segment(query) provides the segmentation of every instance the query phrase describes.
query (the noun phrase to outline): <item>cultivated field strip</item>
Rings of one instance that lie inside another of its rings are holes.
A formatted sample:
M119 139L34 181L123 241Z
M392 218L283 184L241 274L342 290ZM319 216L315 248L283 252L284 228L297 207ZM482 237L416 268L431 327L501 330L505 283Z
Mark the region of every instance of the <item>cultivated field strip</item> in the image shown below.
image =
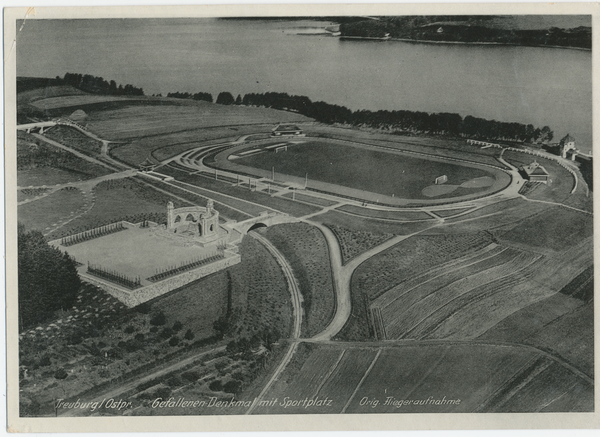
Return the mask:
M302 377L295 378L291 384L284 390L288 393L293 393L296 398L303 399L307 397L312 399L318 395L318 387L321 387L327 380L330 374L339 362L344 352L337 349L328 349L315 353L311 354L302 367L300 372Z
M556 290L535 280L538 276L539 267L542 260L540 259L521 271L519 280L511 286L500 287L497 291L480 300L476 300L467 304L442 323L430 334L428 338L460 339L475 338L483 334L497 324L514 313L526 307L550 296L556 292Z
M428 315L411 328L407 333L401 336L401 338L416 338L421 339L430 337L442 323L454 316L458 312L463 310L466 306L489 298L495 294L509 290L515 287L525 279L523 274L514 270L514 263L511 268L505 269L505 276L499 275L494 278L490 278L476 287L471 288L468 292L462 293ZM527 267L538 259L534 258L528 261Z
M322 398L328 397L335 400L335 410L326 412L339 414L354 392L356 388L377 355L378 350L348 349L341 361L326 383L321 388L319 396Z
M457 259L445 263L438 267L433 268L402 283L390 289L376 299L371 304L371 308L384 308L392 303L414 288L434 278L460 268L470 263L494 256L506 249L493 243L480 250L465 255Z
M538 356L527 363L518 370L513 376L505 381L492 395L476 408L475 412L496 412L514 396L518 392L526 385L534 379L541 373L547 369L553 362L546 357L540 357Z
M524 263L528 262L531 256L525 253L516 253L511 250L505 250L496 256L471 265L429 282L426 286L417 288L407 296L412 298L404 306L405 299L396 301L394 305L387 306L382 313L385 320L390 320L385 329L393 339L406 333L449 303L495 279L510 275Z

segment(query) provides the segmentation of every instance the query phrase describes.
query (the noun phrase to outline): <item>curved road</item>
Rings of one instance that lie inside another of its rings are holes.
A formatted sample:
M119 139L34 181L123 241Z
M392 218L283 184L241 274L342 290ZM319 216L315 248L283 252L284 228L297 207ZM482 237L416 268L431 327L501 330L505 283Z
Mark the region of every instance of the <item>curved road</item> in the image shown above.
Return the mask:
M342 265L341 250L338 240L330 229L320 223L307 220L303 221L320 229L324 235L329 247L330 258L334 289L336 297L336 307L334 317L328 326L320 333L312 337L310 341L328 341L341 331L351 314L351 279L354 272L358 266L368 259L404 240L440 224L435 222L431 227L409 234L396 236L354 258L347 265Z
M289 346L287 351L272 375L264 386L261 392L255 399L251 407L244 414L249 415L259 403L290 362L297 348L301 330L302 317L301 296L300 289L291 267L284 256L263 236L255 232L250 232L249 235L263 244L268 251L273 255L282 269L292 296L292 302L294 317L294 324L291 337L292 341Z

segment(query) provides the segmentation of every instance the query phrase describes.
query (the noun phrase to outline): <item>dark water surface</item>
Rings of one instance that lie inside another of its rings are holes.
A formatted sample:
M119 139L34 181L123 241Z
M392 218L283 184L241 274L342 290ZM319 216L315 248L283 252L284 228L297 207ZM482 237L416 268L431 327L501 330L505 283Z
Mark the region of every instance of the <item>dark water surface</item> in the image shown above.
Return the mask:
M235 94L274 91L305 95L313 99L346 106L352 109L402 109L432 112L451 112L504 121L515 121L553 128L557 140L569 132L577 139L579 148L590 150L592 142L592 52L564 49L479 45L411 43L388 41L344 41L318 32L330 22L281 22L194 19L60 20L27 20L17 39L17 75L22 76L53 77L68 72L87 73L142 87L146 94L180 91L213 93L214 98L221 90Z

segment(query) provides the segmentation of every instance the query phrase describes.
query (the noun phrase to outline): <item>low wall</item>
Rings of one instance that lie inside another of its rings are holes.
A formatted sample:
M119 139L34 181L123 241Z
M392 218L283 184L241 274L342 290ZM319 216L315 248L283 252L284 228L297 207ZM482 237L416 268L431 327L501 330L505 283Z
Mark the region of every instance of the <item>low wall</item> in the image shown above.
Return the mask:
M133 307L169 292L188 284L201 278L239 263L242 257L238 254L230 253L227 258L212 263L147 286L133 290L129 290L112 283L80 271L80 276L86 281L101 288L119 300L128 307Z

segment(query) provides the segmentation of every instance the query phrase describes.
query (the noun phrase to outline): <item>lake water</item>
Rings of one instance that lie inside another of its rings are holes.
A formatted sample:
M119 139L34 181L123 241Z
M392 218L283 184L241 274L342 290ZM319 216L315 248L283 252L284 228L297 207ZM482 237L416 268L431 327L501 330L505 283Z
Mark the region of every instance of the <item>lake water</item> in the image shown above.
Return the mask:
M206 19L86 20L41 20L29 19L17 37L17 74L21 76L53 77L68 72L87 73L142 87L147 94L181 91L208 91L215 97L221 90L239 94L273 91L303 95L354 109L401 109L431 112L451 112L504 121L526 123L553 128L556 140L569 133L575 137L580 148L590 151L592 143L592 59L590 51L559 49L482 45L430 44L387 41L346 41L317 32L330 22L273 22Z

